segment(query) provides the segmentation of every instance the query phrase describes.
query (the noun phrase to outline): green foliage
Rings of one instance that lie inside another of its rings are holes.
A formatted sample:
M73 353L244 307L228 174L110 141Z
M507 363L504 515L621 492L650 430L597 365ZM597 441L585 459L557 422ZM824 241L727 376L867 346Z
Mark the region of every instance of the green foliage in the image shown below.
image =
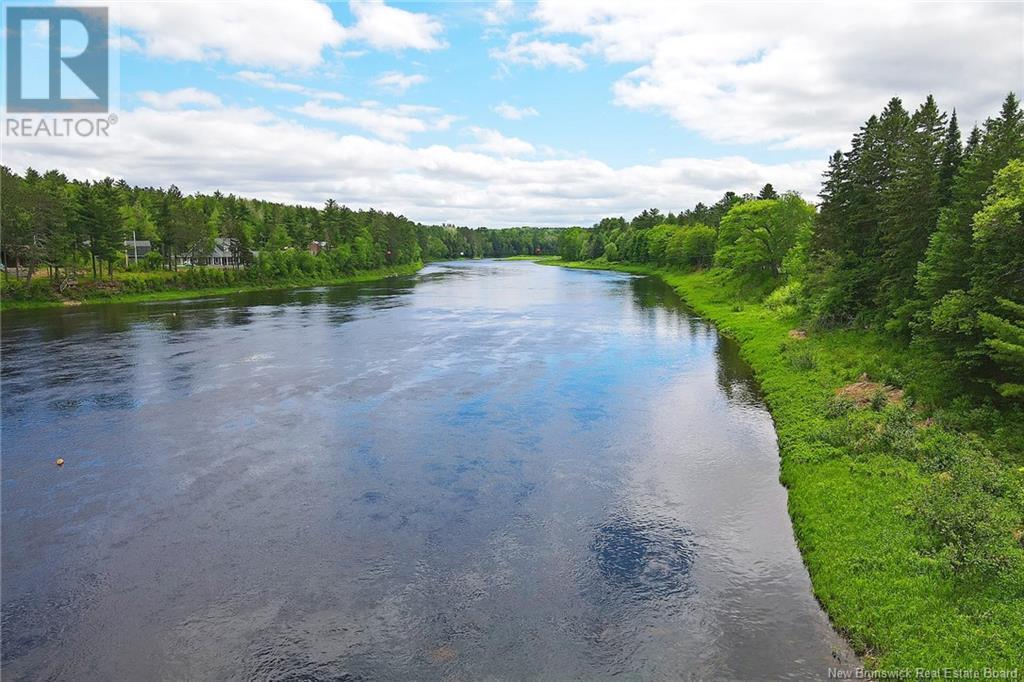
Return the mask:
M619 259L618 246L613 242L611 242L605 245L604 258L610 262L614 262Z
M993 580L1009 574L1022 560L1021 547L1013 536L1013 529L1018 528L1022 519L1019 493L1016 497L1010 492L1022 482L1011 480L1012 474L1003 470L983 452L968 452L958 449L949 459L948 469L936 473L918 501L917 512L930 529L932 542L928 548L958 577L967 580Z
M871 408L875 411L881 411L883 407L885 407L888 402L888 396L886 392L883 388L879 388L871 395L870 404Z
M713 228L699 223L684 228L681 232L678 255L678 259L672 260L674 264L697 268L706 268L712 266L717 242L717 231Z
M141 260L141 265L143 270L148 271L155 271L160 269L163 264L163 259L159 252L155 251L149 251Z
M765 298L764 303L767 308L784 317L795 315L803 303L805 296L803 286L800 281L791 281L776 288Z
M780 355L784 357L793 368L799 370L804 371L813 369L817 367L817 361L813 349L804 341L787 338L786 340L779 344L778 351ZM743 312L743 306L733 306L733 312Z
M810 231L815 212L815 208L794 194L788 194L779 200L756 200L737 205L723 218L719 229L716 264L729 269L739 278L749 280L769 279L776 280L781 276L783 260L802 235Z
M995 382L995 389L1004 397L1024 399L1024 306L1002 298L997 298L997 302L1006 311L1006 315L1002 317L986 312L979 313L979 323L986 336L983 344L990 358L1000 371Z
M824 415L830 419L836 419L848 415L855 407L854 401L848 397L844 396L830 396L825 404Z
M558 242L558 253L565 261L578 261L586 259L588 253L587 246L587 236L584 230L577 227L564 229L559 235Z

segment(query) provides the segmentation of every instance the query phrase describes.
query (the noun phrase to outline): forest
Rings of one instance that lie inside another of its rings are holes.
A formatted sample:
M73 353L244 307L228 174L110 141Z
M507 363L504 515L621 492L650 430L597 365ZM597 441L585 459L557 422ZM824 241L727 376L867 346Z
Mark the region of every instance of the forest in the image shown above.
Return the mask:
M22 176L3 166L0 181L0 219L3 225L4 300L35 301L179 288L192 289L224 285L324 282L355 273L416 264L426 260L550 254L557 250L557 229L545 228L474 229L449 225L422 225L393 213L374 210L353 210L329 198L322 208L284 204L215 193L184 196L174 184L168 188L136 187L110 177L95 182L71 180L55 169L40 173L30 168ZM236 268L180 267L180 262L210 254L218 238L227 239ZM154 249L133 263L129 242L148 241Z
M825 175L818 208L794 193L780 194L768 183L756 195L727 192L717 203L667 215L650 208L631 219L605 218L590 229L572 228L559 234L558 254L567 262L597 259L691 269L715 268L745 296L764 300L769 306L792 308L818 327L864 327L878 330L929 355L956 386L966 382L1009 399L1024 399L1024 230L1020 218L1024 199L1024 126L1019 100L1010 93L998 114L962 138L955 111L947 116L930 96L912 114L894 97L880 114L870 117L853 138L848 152L836 152Z

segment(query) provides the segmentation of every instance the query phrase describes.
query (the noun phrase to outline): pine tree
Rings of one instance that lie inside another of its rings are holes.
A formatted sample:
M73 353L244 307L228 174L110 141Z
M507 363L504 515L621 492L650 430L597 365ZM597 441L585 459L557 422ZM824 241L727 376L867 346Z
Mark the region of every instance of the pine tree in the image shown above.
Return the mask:
M997 392L1004 397L1024 400L1024 305L1000 297L996 302L1002 309L1000 315L983 311L979 313L979 323L985 335L984 345L992 362L998 367L999 371L992 383Z
M182 246L179 242L179 234L178 223L183 197L177 186L172 184L167 191L162 193L156 217L156 223L164 250L164 257L171 269L177 269L177 256Z
M985 121L984 131L973 129L965 148L961 163L953 181L949 205L941 210L936 228L917 271L916 280L917 294L926 310L932 308L948 293L955 290L966 290L972 262L972 232L974 215L981 209L985 194L992 183L995 173L1012 159L1024 157L1024 117L1015 94L1010 93L1005 100L999 117ZM927 321L922 319L921 324L927 326Z
M880 241L882 252L878 266L879 280L877 299L877 320L892 332L908 333L912 306L906 304L912 297L916 267L927 247L929 238L935 227L940 205L940 188L944 139L947 133L945 115L940 112L933 97L929 95L910 120L907 129L899 129L902 119L896 118L889 144L893 145L891 159L891 175L881 194Z
M943 143L943 147L939 177L939 198L942 206L948 206L952 199L952 185L963 156L963 150L956 112L954 108L951 115Z

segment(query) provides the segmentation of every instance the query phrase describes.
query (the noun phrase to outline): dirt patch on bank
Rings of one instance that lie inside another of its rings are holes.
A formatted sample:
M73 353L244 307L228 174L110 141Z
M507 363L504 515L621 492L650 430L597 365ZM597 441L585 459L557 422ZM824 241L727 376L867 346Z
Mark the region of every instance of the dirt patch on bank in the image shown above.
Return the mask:
M904 396L904 390L876 382L871 381L867 374L862 374L858 381L837 389L835 396L849 400L859 407L867 407L884 395L885 403L902 403Z

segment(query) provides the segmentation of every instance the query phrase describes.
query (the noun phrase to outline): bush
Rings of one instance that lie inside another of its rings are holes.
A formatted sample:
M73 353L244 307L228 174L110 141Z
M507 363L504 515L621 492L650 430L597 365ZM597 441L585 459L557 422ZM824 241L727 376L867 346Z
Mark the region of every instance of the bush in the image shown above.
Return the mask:
M803 297L803 287L801 282L797 281L792 281L775 289L765 298L764 303L766 307L783 315L789 315L795 313L801 304Z
M993 579L1014 569L1019 570L1024 560L1020 546L1013 533L1020 526L1022 514L1019 491L1016 499L1007 495L1014 483L1006 480L1007 476L989 456L979 453L974 457L957 457L949 470L935 474L917 504L917 511L929 529L934 542L930 549L955 576L970 580L984 580Z
M984 452L981 445L972 441L966 436L941 429L923 429L920 435L918 447L919 461L922 471L932 474L950 470L957 466L961 459L978 456L980 452Z
M872 395L870 401L870 405L871 409L877 412L882 410L888 402L888 396L886 391L883 387L879 387Z
M827 400L824 411L825 416L830 419L835 419L846 415L854 409L855 405L854 401L846 396L832 396Z
M918 452L917 433L914 422L914 416L913 411L902 405L893 405L888 409L884 411L882 420L878 433L876 448L883 454L887 454L909 460L916 460Z
M162 269L164 261L163 257L159 251L151 250L140 260L139 264L142 270L147 271L157 271Z

